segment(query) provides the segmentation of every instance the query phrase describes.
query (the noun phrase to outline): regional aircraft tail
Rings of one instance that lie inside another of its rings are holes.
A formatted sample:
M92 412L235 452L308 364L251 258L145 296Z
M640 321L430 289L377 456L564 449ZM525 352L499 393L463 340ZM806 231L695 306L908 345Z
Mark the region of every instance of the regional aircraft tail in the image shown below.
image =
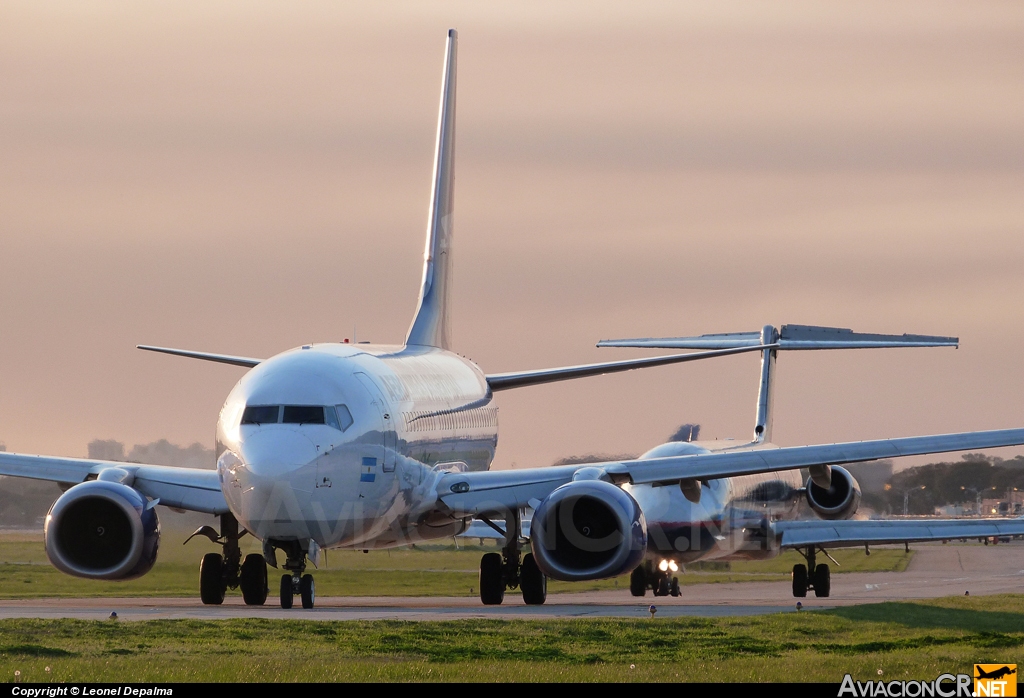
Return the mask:
M760 332L709 334L693 337L624 339L620 340L601 340L598 347L631 347L716 350L763 346L760 378L754 434L754 441L758 443L771 441L775 365L777 352L781 350L806 350L958 346L958 338L907 334L895 335L856 333L849 329L784 324L780 330L767 324Z
M407 336L406 345L419 345L449 349L451 340L449 318L449 306L451 279L451 260L453 217L454 150L456 91L457 31L450 29L448 33L441 94L431 196L427 229L422 285L418 307Z

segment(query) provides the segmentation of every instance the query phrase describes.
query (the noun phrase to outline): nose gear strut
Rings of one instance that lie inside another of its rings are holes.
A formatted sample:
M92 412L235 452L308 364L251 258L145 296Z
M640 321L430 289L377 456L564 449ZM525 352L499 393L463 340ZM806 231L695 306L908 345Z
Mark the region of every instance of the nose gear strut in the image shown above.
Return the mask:
M280 592L280 606L285 609L292 608L295 595L300 595L302 609L313 609L315 602L315 587L313 575L305 573L308 548L302 548L302 542L296 540L285 541L273 540L267 540L270 550L279 549L287 555L283 568L288 572L281 577Z

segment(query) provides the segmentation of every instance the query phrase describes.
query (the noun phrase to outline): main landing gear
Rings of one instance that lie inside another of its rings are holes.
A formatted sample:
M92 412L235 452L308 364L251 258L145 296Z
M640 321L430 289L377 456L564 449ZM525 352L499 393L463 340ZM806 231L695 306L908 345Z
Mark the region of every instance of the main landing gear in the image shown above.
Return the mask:
M830 593L830 570L827 564L815 564L816 551L814 546L809 546L806 551L797 549L805 559L807 564L795 564L792 571L792 587L794 597L806 597L808 589L813 590L816 597L828 597ZM820 549L827 556L826 550Z
M630 590L633 597L644 597L648 589L652 590L655 596L670 596L677 597L681 595L678 579L670 570L662 570L655 568L652 561L646 561L633 570L630 577Z
M246 605L263 605L268 595L267 565L263 555L250 554L242 561L238 540L248 532L239 528L238 523L232 514L228 513L220 516L220 532L207 525L196 530L185 542L198 535L205 536L215 543L222 545L223 553L207 553L202 560L200 570L200 593L202 602L211 606L223 603L227 589L240 588Z
M484 605L498 605L503 602L506 589L514 589L518 586L522 591L524 602L530 605L541 605L546 601L547 579L536 564L533 554L529 553L521 557L521 517L519 510L509 513L505 521L507 527L503 530L486 518L481 520L505 536L505 543L501 553L486 553L481 559L479 576L480 598Z

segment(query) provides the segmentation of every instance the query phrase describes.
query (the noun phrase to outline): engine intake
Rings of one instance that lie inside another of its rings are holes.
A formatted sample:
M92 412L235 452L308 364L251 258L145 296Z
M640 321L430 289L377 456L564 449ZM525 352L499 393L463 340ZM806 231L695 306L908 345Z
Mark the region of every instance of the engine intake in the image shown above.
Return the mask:
M861 499L861 490L855 478L844 468L837 466L831 466L831 486L826 489L816 484L809 478L806 485L806 495L808 503L812 510L822 518L827 520L850 519L856 512Z
M92 579L125 580L141 576L149 571L155 563L159 545L160 529L156 511L146 508L147 499L131 487L116 482L90 481L72 487L53 504L46 518L44 530L45 549L51 563L66 574Z
M641 562L646 551L647 537L646 523L639 505L632 496L615 485L599 480L573 481L556 489L536 508L531 524L531 548L538 567L550 578L566 581L577 581L613 577L631 571Z

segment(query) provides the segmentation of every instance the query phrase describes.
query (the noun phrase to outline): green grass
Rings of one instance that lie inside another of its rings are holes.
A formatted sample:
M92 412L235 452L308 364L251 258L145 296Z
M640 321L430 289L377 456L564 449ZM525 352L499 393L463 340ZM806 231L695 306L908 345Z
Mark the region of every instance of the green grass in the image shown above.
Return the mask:
M728 618L503 620L463 620L440 622L373 621L358 622L243 619L220 621L165 620L161 621L0 620L0 680L10 680L18 669L24 681L258 681L262 682L420 680L455 681L840 681L846 672L860 680L895 679L932 679L942 672L969 673L974 662L1015 662L1024 644L1024 594L859 606L825 611Z
M48 564L40 533L0 533L0 598L65 597L171 597L196 595L198 586L198 566L203 554L220 550L205 538L195 538L184 547L185 533L172 530L163 534L157 564L151 572L140 579L124 582L97 581L74 578L57 571ZM474 596L478 593L478 564L482 552L493 551L496 547L455 547L432 546L424 548L371 551L327 551L327 564L315 572L318 595L323 596ZM752 562L713 563L694 566L677 576L681 584L757 581L783 581L788 579L792 565L802 560L795 552L788 552L772 560ZM879 548L866 557L861 550L843 549L833 553L842 566L832 568L835 573L851 571L902 571L911 557L898 548ZM623 589L628 588L628 576L614 579L572 583L550 582L549 593ZM258 542L243 537L243 553L259 552ZM270 569L272 578L278 573Z

